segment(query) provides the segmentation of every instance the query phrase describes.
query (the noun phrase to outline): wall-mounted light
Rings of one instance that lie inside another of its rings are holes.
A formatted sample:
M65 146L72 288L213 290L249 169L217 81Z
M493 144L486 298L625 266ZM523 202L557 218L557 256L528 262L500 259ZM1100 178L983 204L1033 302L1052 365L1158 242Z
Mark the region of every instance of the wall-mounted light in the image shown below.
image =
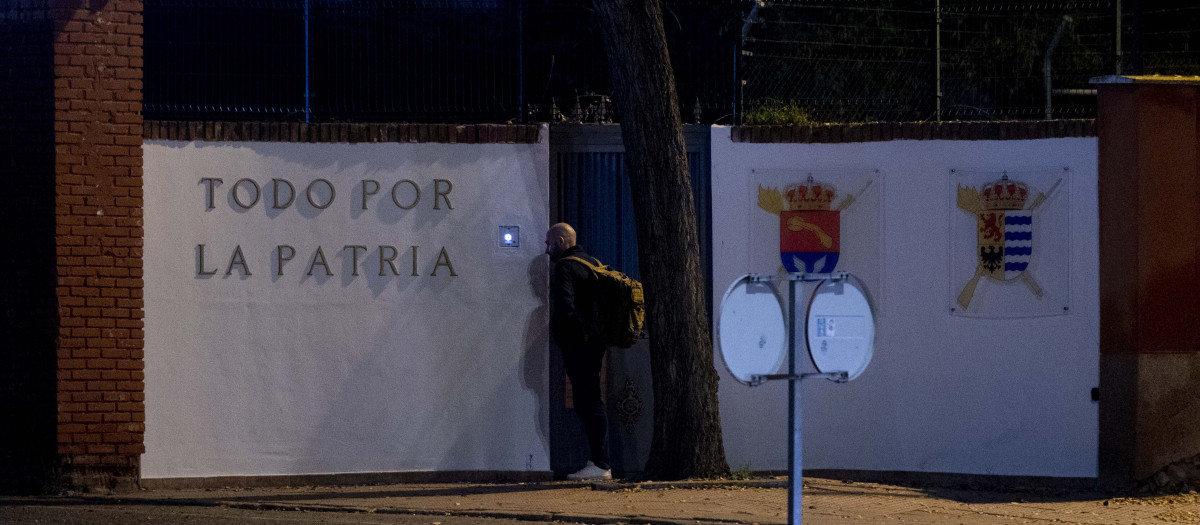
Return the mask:
M515 248L519 247L519 226L499 226L498 240L500 248Z

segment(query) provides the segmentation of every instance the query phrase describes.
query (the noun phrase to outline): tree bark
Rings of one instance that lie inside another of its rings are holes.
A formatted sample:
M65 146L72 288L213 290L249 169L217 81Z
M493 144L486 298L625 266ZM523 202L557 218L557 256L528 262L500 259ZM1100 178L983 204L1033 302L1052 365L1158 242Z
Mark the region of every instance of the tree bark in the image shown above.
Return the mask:
M729 470L724 454L717 396L718 378L714 365L712 338L706 310L704 278L700 260L696 216L674 80L667 49L662 13L658 0L594 0L614 86L614 100L619 113L637 225L640 268L646 296L654 401L653 437L645 474L650 479L677 479L726 475Z

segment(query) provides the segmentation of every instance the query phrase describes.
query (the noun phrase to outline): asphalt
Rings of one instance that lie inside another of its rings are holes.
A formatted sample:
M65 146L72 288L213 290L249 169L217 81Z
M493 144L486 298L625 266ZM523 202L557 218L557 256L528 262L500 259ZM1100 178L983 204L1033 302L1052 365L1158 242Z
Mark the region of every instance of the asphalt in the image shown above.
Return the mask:
M785 477L740 481L624 482L435 483L362 486L194 489L160 489L118 493L6 498L2 505L47 505L68 500L95 505L133 505L167 507L213 507L256 510L421 515L428 516L431 524L440 523L438 516L448 516L594 524L627 523L662 525L731 524L787 524L788 491ZM993 490L966 487L922 487L806 478L803 494L803 520L810 524L879 523L957 524L1026 523L1125 524L1200 523L1200 494L1190 493L1141 497L1118 497L1095 492L1047 489Z

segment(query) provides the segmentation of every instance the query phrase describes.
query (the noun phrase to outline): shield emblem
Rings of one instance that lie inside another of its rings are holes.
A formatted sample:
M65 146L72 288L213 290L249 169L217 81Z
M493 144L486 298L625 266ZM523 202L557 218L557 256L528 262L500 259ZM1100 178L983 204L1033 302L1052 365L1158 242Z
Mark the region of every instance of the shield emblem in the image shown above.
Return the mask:
M1018 278L1028 268L1032 255L1032 237L1033 233L1032 210L995 210L977 214L978 222L978 247L979 265L982 274L999 281L1008 281Z
M783 265L790 272L817 273L826 273L833 272L838 260L840 249L840 212L835 210L797 210L780 212L780 254Z

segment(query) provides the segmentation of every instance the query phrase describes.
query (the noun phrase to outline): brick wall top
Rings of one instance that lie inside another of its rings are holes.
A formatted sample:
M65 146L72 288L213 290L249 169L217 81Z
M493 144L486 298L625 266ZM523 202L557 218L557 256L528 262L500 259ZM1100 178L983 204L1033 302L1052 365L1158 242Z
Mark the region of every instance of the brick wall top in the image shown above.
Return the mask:
M539 141L540 125L485 124L318 123L147 121L143 124L143 138L147 140L170 140L228 142L246 141L333 143L386 142L419 143L504 143L531 144ZM1023 140L1097 136L1095 119L1075 119L1046 121L940 122L886 122L880 123L760 126L737 126L730 128L732 141L750 143L840 143L903 140Z
M411 143L456 143L475 144L498 143L533 144L538 142L541 125L479 124L458 125L452 124L360 123L319 123L225 122L147 121L143 125L143 138L147 140L171 140L225 142L249 141L272 142L350 143L392 142Z
M736 126L731 128L732 142L758 143L830 143L873 142L899 140L1022 140L1077 137L1097 137L1095 119L1078 119L1074 120L968 122L895 122L847 124L756 126Z

